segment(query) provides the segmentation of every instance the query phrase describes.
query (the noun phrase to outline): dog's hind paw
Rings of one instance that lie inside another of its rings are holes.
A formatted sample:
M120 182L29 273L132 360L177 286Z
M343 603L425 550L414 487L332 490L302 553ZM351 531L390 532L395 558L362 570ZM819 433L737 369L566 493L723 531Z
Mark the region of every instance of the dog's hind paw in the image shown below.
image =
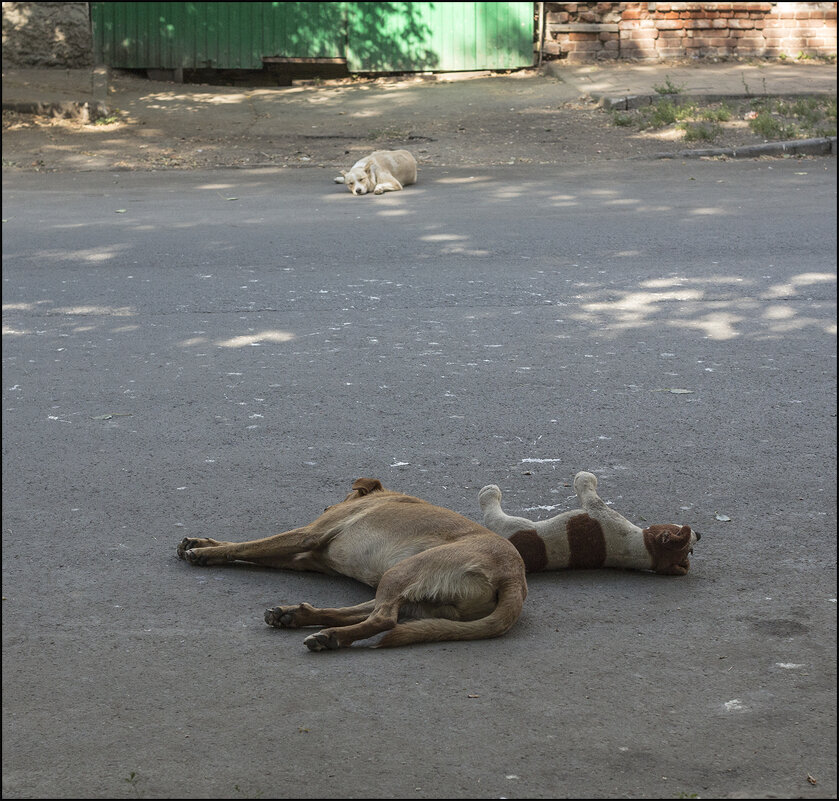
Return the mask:
M330 633L328 629L311 635L304 640L304 644L312 651L335 650L341 647L334 633Z

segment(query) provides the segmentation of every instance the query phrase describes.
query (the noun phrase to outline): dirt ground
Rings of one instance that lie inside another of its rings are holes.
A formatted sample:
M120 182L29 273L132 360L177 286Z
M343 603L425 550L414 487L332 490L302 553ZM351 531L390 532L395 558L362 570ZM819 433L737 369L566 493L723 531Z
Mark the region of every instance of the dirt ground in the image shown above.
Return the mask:
M490 79L443 84L409 78L347 79L304 81L282 94L275 89L156 83L126 72L112 79L110 100L111 116L95 123L3 111L3 167L31 171L68 171L98 169L148 170L272 166L339 168L347 166L372 149L409 148L423 165L468 167L518 163L553 164L582 163L673 153L691 148L730 148L767 142L748 126L749 105L732 104L732 117L717 124L713 140L688 142L678 123L644 131L625 117L623 126L615 123L615 113L602 109L591 97L544 93L544 80L526 71L517 76L517 93Z

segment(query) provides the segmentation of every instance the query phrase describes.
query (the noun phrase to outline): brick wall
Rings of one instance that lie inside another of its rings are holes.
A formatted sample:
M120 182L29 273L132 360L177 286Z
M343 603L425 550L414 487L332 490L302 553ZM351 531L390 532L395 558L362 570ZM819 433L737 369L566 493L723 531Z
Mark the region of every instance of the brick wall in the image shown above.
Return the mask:
M582 62L609 59L630 59L648 61L689 58L764 57L835 56L837 51L836 2L728 2L706 3L679 2L669 3L589 2L578 3L546 2L543 58Z

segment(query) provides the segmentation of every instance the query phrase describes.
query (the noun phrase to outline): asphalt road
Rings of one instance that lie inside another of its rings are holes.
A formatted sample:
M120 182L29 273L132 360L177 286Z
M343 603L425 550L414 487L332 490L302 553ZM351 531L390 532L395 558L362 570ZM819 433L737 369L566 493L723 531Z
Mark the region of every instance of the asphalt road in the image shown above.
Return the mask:
M3 797L288 797L293 798L836 797L836 417L835 348L836 160L795 161L611 163L576 169L422 170L418 186L382 197L352 197L321 169L3 176ZM523 616L500 640L311 654L303 645L304 631L278 631L262 623L264 607L301 601L337 606L366 601L370 590L349 580L252 568L196 568L176 559L175 546L184 535L259 538L310 520L363 475L479 519L478 488L496 482L508 513L544 517L571 507L573 474L582 468L598 475L601 495L636 523L683 522L702 532L688 577L674 578L616 570L533 575Z

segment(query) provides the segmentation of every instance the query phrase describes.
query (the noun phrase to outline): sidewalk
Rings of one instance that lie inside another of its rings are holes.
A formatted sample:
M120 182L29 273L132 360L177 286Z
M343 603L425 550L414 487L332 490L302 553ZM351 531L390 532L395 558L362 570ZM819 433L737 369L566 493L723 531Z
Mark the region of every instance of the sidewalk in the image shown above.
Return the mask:
M542 71L545 76L558 80L546 84L547 95L554 100L570 100L586 94L611 106L628 97L657 96L656 88L669 83L681 89L685 96L793 95L836 92L836 66L831 64L777 64L755 65L732 63L697 65L648 65L630 64L566 65L559 61L545 63ZM140 101L139 95L152 93L162 85L169 89L176 85L184 94L206 92L205 85L145 81L142 87L118 72L108 76L107 68L66 70L62 69L12 68L3 70L2 81L3 107L29 103L88 103L103 102L115 107L127 107ZM469 81L491 76L486 73L448 73L438 76L426 76L416 81L445 83ZM282 104L287 96L312 81L302 81L291 87L263 88L264 99ZM511 91L515 94L515 76L496 76L495 81L509 81ZM400 79L388 78L382 80L392 82ZM400 80L412 80L412 75Z
M436 164L467 162L470 155L502 162L511 145L527 154L522 159L546 164L548 146L555 152L558 142L572 158L572 140L579 142L591 136L587 130L572 138L573 115L559 119L556 110L576 102L580 107L633 108L661 97L656 90L667 85L679 88L679 98L738 98L766 95L794 95L836 92L836 65L802 63L662 65L633 64L577 65L549 62L542 68L502 76L486 72L420 76L408 75L359 80L303 81L289 87L234 87L151 81L126 72L104 70L5 69L2 77L3 109L26 113L37 112L77 118L82 122L117 109L137 125L136 135L150 140L156 137L173 151L182 140L202 136L196 155L206 150L202 141L251 141L253 157L275 165L279 158L272 150L283 150L286 165L293 161L286 151L293 146L301 159L330 165L345 159L353 150L411 145ZM654 151L639 141L640 154L649 157ZM606 131L601 149L615 147ZM68 153L70 168L85 168ZM545 147L535 147L539 130ZM526 149L528 137L534 140L532 153ZM552 132L549 143L543 132Z

